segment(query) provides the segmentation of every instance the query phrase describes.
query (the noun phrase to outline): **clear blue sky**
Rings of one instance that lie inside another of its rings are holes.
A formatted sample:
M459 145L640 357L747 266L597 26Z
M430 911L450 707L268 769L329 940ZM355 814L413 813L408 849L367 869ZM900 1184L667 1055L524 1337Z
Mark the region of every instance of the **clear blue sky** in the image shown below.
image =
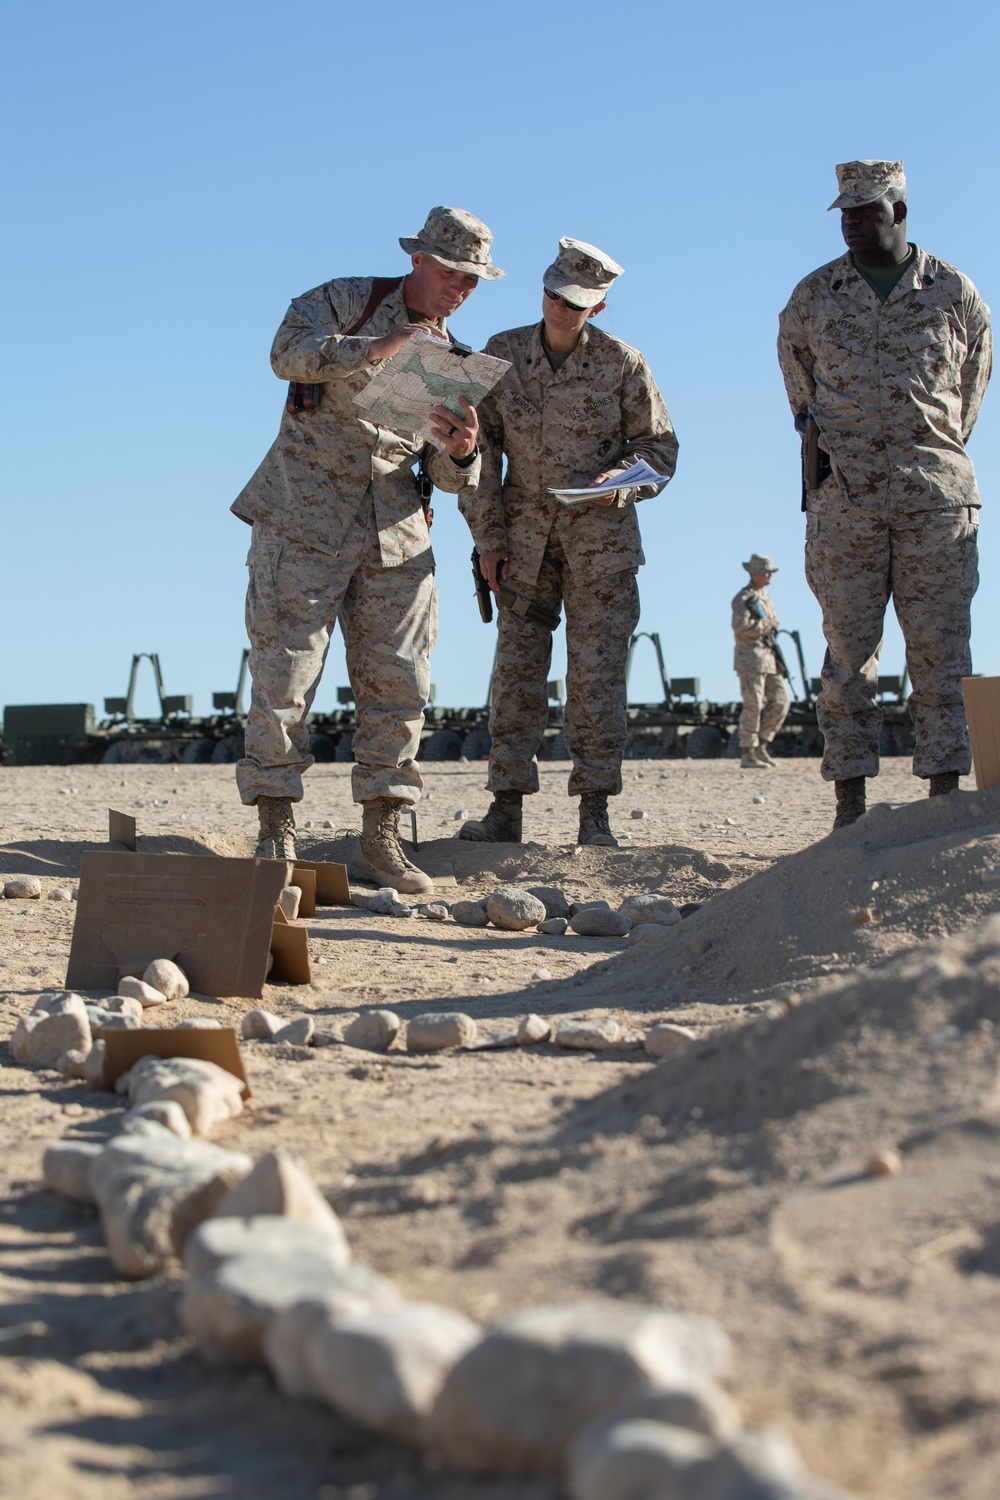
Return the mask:
M767 551L782 564L773 589L783 624L801 629L813 675L823 654L817 607L803 580L797 444L773 352L777 314L800 277L840 253L833 164L856 157L906 158L912 239L969 273L988 302L997 305L996 111L997 8L986 4L824 7L789 4L512 3L474 6L225 0L8 4L2 19L4 186L2 456L6 521L2 591L4 640L0 703L92 701L123 693L132 651L160 651L168 693L194 693L196 712L209 712L212 690L232 688L245 639L242 620L248 530L227 508L274 438L284 391L268 367L269 343L291 297L335 275L403 272L398 235L416 232L433 203L462 205L488 221L505 280L482 284L452 326L477 347L494 331L536 319L542 273L563 233L599 244L625 267L602 322L648 355L682 443L676 480L640 513L648 564L640 573L644 629L661 632L671 675L699 675L706 696L736 697L728 607L751 550ZM478 621L468 573L469 537L450 497L437 496L435 527L442 625L433 668L439 704L483 702L494 638ZM1000 390L990 393L971 446L985 501L973 644L977 671L1000 673L1000 608L996 593ZM316 707L330 707L347 675L335 644ZM882 670L902 669L901 638L889 628ZM635 681L633 697L657 697L650 659Z

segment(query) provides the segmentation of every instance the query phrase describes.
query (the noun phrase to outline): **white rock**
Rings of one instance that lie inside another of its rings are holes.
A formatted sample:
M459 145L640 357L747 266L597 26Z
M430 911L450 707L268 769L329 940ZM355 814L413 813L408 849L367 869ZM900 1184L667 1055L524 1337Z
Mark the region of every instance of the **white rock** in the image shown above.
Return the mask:
M60 1195L75 1201L93 1203L95 1199L90 1180L90 1169L93 1162L101 1153L104 1146L77 1140L64 1140L44 1150L42 1172L45 1187Z
M533 971L532 978L539 981L547 981L552 979L552 972L547 968L543 967Z
M408 1022L406 1042L408 1052L423 1053L468 1045L475 1040L477 1033L477 1023L466 1014L458 1012L442 1013L422 1013Z
M696 1038L697 1034L689 1028L676 1024L663 1022L653 1025L647 1032L643 1043L644 1049L648 1055L659 1059L675 1055L685 1051Z
M346 1027L343 1036L344 1042L353 1047L380 1052L387 1050L401 1029L401 1021L398 1015L387 1009L377 1009L360 1013Z
M285 888L280 893L277 904L283 914L289 922L295 921L298 916L302 895L301 888L293 885Z
M424 917L435 922L443 922L447 920L449 913L447 905L441 902L432 902L424 905L420 908Z
M135 998L142 1007L148 1008L158 1006L167 1003L166 996L158 989L146 982L133 976L123 976L119 983L118 990L118 996Z
M142 1119L155 1122L180 1139L190 1139L192 1135L191 1127L186 1114L179 1103L172 1099L156 1099L133 1107L125 1114L125 1123Z
M257 1008L244 1015L241 1026L241 1034L243 1039L270 1039L280 1028L282 1023L279 1017L263 1009Z
M521 931L536 927L548 917L542 900L527 891L516 887L509 886L499 888L486 898L486 909L489 919L496 927L504 930Z
M679 924L682 919L678 908L668 897L655 893L644 893L628 897L617 909L629 918L632 928L639 925L652 923L667 926Z
M765 804L765 797L762 795L755 795L752 799L753 804L760 805Z
M11 1041L13 1055L18 1062L34 1068L53 1068L60 1057L67 1052L89 1053L91 1045L91 1032L85 1004L78 995L68 994L54 1000L48 1010L36 1010L19 1020Z
M453 816L455 820L465 820L469 815L468 809L461 808L456 809Z
M277 1043L285 1042L297 1046L307 1046L311 1043L315 1030L315 1021L311 1016L303 1015L294 1018L281 1026L274 1034L272 1040Z
M517 1043L522 1046L550 1041L552 1026L550 1021L534 1013L530 1013L526 1016L522 1017L519 1023L516 1035Z
M5 882L3 889L3 894L6 899L41 899L42 892L40 880L36 877L30 876L26 877L16 877Z
M103 1040L97 1040L93 1044L86 1057L84 1068L84 1080L92 1089L102 1089L106 1087L105 1076L105 1062L106 1048Z
M187 1018L177 1023L174 1029L178 1030L185 1029L216 1030L222 1029L222 1024L219 1020L212 1018L200 1016Z
M710 1382L681 1388L658 1387L648 1384L637 1387L582 1431L574 1441L573 1450L586 1445L599 1431L626 1421L640 1420L657 1422L699 1433L718 1443L730 1443L740 1435L742 1427L738 1409L731 1397Z
M178 1000L186 998L189 993L189 983L184 971L170 958L161 958L153 961L145 970L142 976L143 981L159 992L168 1000Z
M114 1014L127 1015L138 1020L142 1019L144 1008L143 1001L127 994L120 993L116 996L103 999L98 1003L99 1008Z
M44 991L39 994L32 1008L32 1013L53 1013L61 1008L61 1003L70 998L78 999L85 1004L89 1002L75 992L64 990L58 991Z
M545 935L564 936L569 926L568 919L561 917L547 918L538 924L538 931Z
M569 1019L561 1021L557 1025L554 1039L557 1045L570 1049L599 1051L614 1045L619 1039L621 1032L620 1024L612 1018L583 1021Z
M311 1224L322 1229L339 1250L344 1264L350 1259L350 1250L339 1218L315 1185L301 1162L283 1149L268 1152L258 1160L251 1173L240 1182L220 1205L217 1213L219 1217L251 1218L257 1215L280 1215L297 1222Z
M416 910L400 900L397 893L391 890L380 890L373 895L369 897L367 903L368 909L372 914L392 916L398 918L416 918Z
M409 1303L393 1308L375 1309L344 1319L322 1318L310 1339L310 1363L319 1395L339 1414L396 1443L418 1445L424 1440L428 1416L448 1373L481 1336L477 1327L459 1313L433 1304Z
M326 1227L294 1220L279 1214L265 1215L249 1217L213 1216L197 1226L186 1240L183 1257L185 1269L189 1276L201 1276L232 1259L250 1257L278 1260L286 1254L306 1250L321 1257L333 1267L340 1268L350 1263L344 1260L342 1236L332 1235ZM383 1279L368 1270L368 1275L379 1283Z
M91 1164L90 1179L112 1261L120 1273L133 1279L156 1274L170 1267L180 1257L188 1234L216 1209L230 1188L252 1169L251 1158L241 1153L226 1151L202 1141L183 1141L165 1132L153 1138L124 1134L113 1139Z
M143 1023L132 1014L125 1014L118 1010L106 1009L104 1002L96 1005L87 1004L86 1010L92 1038L96 1038L98 1032L102 1029L141 1029Z
M569 1488L572 1500L632 1500L636 1497L655 1496L670 1500L759 1500L847 1500L846 1496L806 1476L794 1449L779 1433L748 1433L723 1446L703 1434L657 1421L639 1418L600 1428L587 1443L582 1436L572 1451Z
M279 1231L272 1223L257 1231L250 1220L247 1251L224 1259L212 1269L189 1280L182 1294L179 1309L182 1325L195 1335L201 1348L208 1354L237 1362L263 1363L265 1338L274 1319L302 1302L330 1303L339 1319L367 1307L384 1295L395 1299L396 1291L366 1267L341 1264L313 1226L286 1221Z
M78 1049L72 1049L61 1054L54 1063L55 1070L64 1076L84 1080L86 1076L86 1069L88 1054Z
M140 1059L116 1084L118 1092L127 1092L132 1104L142 1104L152 1100L175 1099L185 1111L194 1136L208 1135L216 1125L241 1113L243 1105L241 1080L212 1063L198 1059L173 1058L165 1059L147 1056Z
M73 898L73 893L69 888L52 888L48 894L49 901L66 902L70 902Z
M568 1444L586 1425L641 1384L651 1383L676 1389L703 1385L723 1368L729 1349L724 1332L712 1320L668 1313L655 1308L603 1301L543 1307L520 1312L500 1323L451 1370L431 1416L429 1440L453 1466L476 1473L498 1475L555 1475L562 1470Z

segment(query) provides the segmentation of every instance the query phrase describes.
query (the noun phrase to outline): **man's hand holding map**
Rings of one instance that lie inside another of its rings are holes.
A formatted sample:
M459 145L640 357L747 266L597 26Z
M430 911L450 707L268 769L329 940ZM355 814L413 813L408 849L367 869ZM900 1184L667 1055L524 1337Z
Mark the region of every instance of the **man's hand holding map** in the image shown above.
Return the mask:
M430 420L431 410L440 405L447 407L459 420L465 420L460 397L476 406L509 369L509 362L479 353L456 353L451 344L429 334L415 333L381 368L354 401L372 422L396 432L416 434L440 449L444 447Z

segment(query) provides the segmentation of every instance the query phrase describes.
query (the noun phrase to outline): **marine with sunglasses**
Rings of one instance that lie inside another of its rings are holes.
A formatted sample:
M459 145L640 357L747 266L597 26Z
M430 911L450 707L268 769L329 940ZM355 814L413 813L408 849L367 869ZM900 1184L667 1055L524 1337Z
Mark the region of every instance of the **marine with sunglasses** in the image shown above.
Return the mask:
M621 764L627 738L625 670L629 640L640 618L636 571L644 561L634 503L658 495L663 485L621 490L581 504L563 505L549 490L602 484L641 459L669 478L674 473L678 444L668 413L643 355L593 324L621 267L593 245L563 237L555 262L543 274L542 322L498 334L488 341L486 352L511 362L511 368L479 408L482 469L479 486L458 496L486 577L495 595L502 584L516 602L498 608L498 645L490 723L492 740L487 786L494 798L484 818L463 824L461 838L489 842L521 842L523 796L539 790L536 756L547 724L552 628L521 612L528 606L554 617L565 607L567 652L566 746L573 765L567 791L580 799L579 844L615 846L606 800L622 791Z

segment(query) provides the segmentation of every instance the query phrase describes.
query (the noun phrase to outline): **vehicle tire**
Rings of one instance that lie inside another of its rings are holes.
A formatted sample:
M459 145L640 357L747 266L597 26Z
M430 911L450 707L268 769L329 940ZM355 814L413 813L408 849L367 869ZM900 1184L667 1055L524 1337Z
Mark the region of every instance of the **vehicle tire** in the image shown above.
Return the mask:
M216 742L212 751L211 764L232 764L241 759L244 753L244 740L242 734L228 736Z
M335 746L334 758L337 763L349 763L353 761L353 745L354 731L345 731L338 739Z
M468 761L476 761L488 758L492 742L490 733L487 727L483 726L469 730L465 736L461 750L461 757Z
M206 764L211 762L217 741L207 737L202 737L184 743L181 748L179 758L181 764Z
M724 742L722 732L714 725L707 724L697 726L687 738L685 747L687 759L697 759L718 758L722 752Z
M458 761L462 753L462 740L457 732L445 729L435 729L422 744L419 751L421 761Z
M336 761L336 746L334 741L328 734L318 732L309 734L309 752L318 763L326 763Z

